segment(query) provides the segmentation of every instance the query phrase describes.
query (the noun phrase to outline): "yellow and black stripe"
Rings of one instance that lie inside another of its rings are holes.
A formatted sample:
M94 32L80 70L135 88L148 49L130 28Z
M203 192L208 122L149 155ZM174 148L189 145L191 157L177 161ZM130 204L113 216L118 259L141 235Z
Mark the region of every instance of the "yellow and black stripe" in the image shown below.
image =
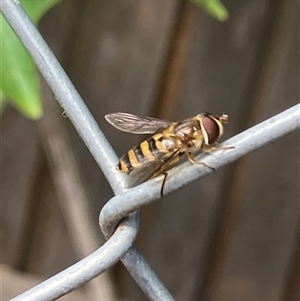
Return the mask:
M127 152L124 156L121 157L119 162L117 166L117 169L125 173L129 173L133 169L139 167L145 163L156 160L161 153L166 153L167 151L162 142L165 136L161 134L157 134L149 138L143 142Z

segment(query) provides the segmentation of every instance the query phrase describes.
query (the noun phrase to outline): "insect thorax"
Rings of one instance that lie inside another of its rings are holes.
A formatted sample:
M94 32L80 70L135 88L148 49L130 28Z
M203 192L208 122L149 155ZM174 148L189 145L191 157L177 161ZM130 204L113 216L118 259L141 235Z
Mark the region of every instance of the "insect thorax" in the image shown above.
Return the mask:
M194 119L188 119L184 121L176 124L173 129L174 134L178 142L177 141L178 146L184 147L185 145L186 149L187 150L192 152L197 150L202 147L203 138L200 125L198 120Z

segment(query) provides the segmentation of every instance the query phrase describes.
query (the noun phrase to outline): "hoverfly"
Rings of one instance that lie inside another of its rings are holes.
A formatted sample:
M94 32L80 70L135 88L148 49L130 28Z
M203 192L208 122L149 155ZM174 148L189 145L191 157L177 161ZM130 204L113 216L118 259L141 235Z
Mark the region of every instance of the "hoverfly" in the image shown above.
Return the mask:
M182 157L182 155L187 154L188 160L194 164L202 164L212 169L214 169L202 162L197 162L194 157L193 153L200 150L204 152L209 152L219 148L215 146L217 141L224 132L224 126L228 121L228 115L224 114L220 116L213 115L209 113L202 113L190 118L177 122L173 122L150 117L141 117L126 113L113 113L105 116L105 119L116 128L122 131L137 134L154 134L153 136L145 140L138 145L131 149L124 155L120 159L116 168L122 172L128 174L126 187L133 187L159 175L163 173L164 177L161 188L161 196L163 196L163 189L166 181L167 175L166 171Z

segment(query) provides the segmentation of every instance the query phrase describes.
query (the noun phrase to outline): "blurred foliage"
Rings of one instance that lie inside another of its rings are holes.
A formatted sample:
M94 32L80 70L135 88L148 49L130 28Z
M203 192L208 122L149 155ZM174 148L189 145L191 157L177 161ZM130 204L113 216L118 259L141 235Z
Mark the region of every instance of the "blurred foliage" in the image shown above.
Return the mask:
M220 0L189 0L193 3L199 6L205 11L213 17L220 21L225 21L228 19L229 15L227 10Z
M0 19L1 30L0 31L0 51L1 57L0 72L1 76L0 85L0 111L1 113L6 102L10 103L14 106L27 117L31 119L37 119L41 117L43 112L42 109L40 88L38 71L31 57L2 15L1 14ZM36 24L48 10L56 4L60 0L21 0L21 5L29 16L32 21Z

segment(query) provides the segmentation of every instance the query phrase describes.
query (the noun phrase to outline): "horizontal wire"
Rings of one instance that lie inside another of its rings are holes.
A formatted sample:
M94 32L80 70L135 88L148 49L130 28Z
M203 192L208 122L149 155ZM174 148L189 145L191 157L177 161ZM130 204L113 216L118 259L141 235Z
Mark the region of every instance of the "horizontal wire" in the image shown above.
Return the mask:
M201 154L196 157L197 162L203 162L207 165L217 169L232 162L237 160L241 157L293 131L300 127L300 104L298 104L267 120L260 123L220 144L220 147L234 146L234 148L213 151L211 154ZM159 176L112 198L110 201L105 204L101 211L99 218L100 225L103 232L110 235L116 228L118 223L123 217L147 204L149 204L159 199L162 182L164 176ZM211 169L202 165L192 164L188 161L168 171L168 177L164 189L164 196L204 176L212 171Z
M110 145L103 134L65 72L40 34L28 17L17 0L0 0L0 10L23 44L31 55L41 73L52 90L56 98L64 110L105 175L115 194L123 193L125 175L117 171L115 167L118 159ZM99 249L88 257L23 294L13 299L33 301L44 300L53 300L74 289L96 276L111 266L129 250L130 255L122 260L127 269L140 269L139 273L131 273L138 284L142 284L141 288L147 296L151 287L151 300L174 300L163 284L144 259L135 248L129 249L138 232L138 214L129 216L112 237ZM164 299L159 298L163 293ZM147 284L142 281L148 279Z

